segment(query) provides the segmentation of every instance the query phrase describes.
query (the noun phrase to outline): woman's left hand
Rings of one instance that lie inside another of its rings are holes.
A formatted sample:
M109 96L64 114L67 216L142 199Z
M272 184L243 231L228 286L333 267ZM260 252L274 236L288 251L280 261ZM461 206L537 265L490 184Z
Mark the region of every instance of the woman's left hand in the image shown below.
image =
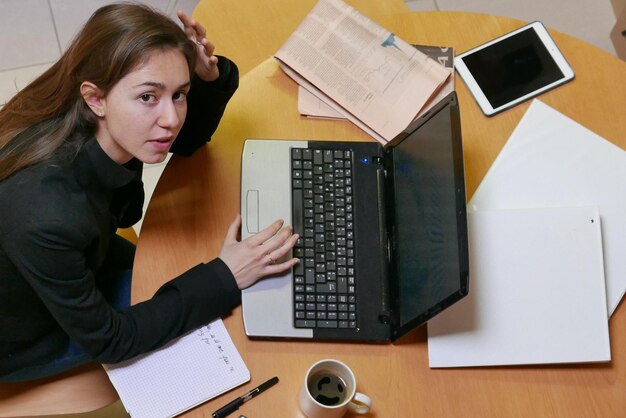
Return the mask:
M219 77L218 58L213 54L215 47L206 37L206 31L204 27L196 21L188 17L183 11L179 10L177 14L184 26L184 30L188 38L197 45L198 57L194 71L198 77L205 81L214 81Z

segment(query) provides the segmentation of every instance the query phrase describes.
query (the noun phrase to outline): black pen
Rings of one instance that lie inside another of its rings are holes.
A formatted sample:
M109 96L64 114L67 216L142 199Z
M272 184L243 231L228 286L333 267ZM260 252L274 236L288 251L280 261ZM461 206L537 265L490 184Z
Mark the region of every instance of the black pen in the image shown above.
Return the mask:
M240 397L232 401L219 409L212 414L212 418L221 418L225 417L235 411L238 410L241 405L274 385L279 381L278 377L273 377L259 386Z

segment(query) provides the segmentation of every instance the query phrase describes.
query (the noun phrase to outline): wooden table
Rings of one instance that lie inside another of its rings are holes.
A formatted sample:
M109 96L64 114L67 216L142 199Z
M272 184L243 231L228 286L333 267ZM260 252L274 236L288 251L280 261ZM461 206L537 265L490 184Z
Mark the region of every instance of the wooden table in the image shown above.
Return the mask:
M276 52L316 3L318 0L271 0L267 1L251 0L200 0L192 15L207 28L207 37L216 45L216 54L227 56L237 63L242 74L247 72ZM383 16L409 12L404 0L348 0L347 2L367 16Z
M613 361L608 364L478 368L431 370L428 366L427 340L424 326L393 344L316 343L301 341L255 341L245 337L239 307L224 321L252 374L250 383L187 413L190 418L207 416L221 405L275 375L281 379L278 385L245 405L238 412L251 418L270 417L299 417L297 394L307 367L321 358L334 357L344 361L352 367L358 379L358 389L372 397L374 405L369 417L604 417L623 416L626 410L626 311L621 305L609 321ZM239 211L240 161L243 140L251 137L338 140L372 140L348 122L308 120L298 115L296 108L296 85L283 74L271 59L265 59L245 75L211 143L188 159L173 157L166 168L150 203L138 242L133 284L133 302L149 298L162 283L202 261L208 261L217 255L228 225ZM541 96L540 100L626 150L626 64L601 50L567 35L550 31L574 69L577 77L574 81ZM410 43L453 46L459 52L521 26L523 21L480 14L439 12L421 13L387 11L368 15ZM528 106L528 102L489 119L483 116L461 80L457 76L456 83L461 109L467 193L470 198ZM197 5L199 10L212 1L208 0ZM361 1L351 1L358 9ZM299 22L288 22L295 27Z

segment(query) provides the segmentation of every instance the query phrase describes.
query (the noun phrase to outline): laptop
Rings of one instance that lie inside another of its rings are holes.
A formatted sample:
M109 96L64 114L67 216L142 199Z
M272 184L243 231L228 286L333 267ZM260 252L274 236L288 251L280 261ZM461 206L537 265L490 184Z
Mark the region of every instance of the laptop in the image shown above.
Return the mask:
M241 204L243 239L255 234L277 219L283 219L301 236L292 253L301 260L291 271L281 276L262 279L242 292L242 314L246 334L252 338L278 338L383 342L392 341L421 325L468 294L469 272L467 218L462 144L458 100L453 91L384 147L376 142L352 142L252 139L245 140L242 157Z

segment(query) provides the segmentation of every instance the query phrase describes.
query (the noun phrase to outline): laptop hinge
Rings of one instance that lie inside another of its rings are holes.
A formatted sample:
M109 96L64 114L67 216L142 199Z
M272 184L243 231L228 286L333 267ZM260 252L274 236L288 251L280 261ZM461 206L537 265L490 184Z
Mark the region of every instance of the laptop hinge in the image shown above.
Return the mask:
M381 311L378 317L380 322L388 325L391 321L391 298L389 286L389 265L391 253L390 242L388 234L386 215L386 198L385 194L386 188L386 172L381 163L383 161L378 157L372 157L372 162L382 165L377 171L378 206L379 208L378 212L379 216L378 222L380 241L379 247L381 251L380 262L381 264L380 269L382 278L381 283Z
M380 314L378 318L380 322L387 325L391 324L392 320L391 312L384 312Z
M400 320L393 308L393 304L394 292L391 273L391 265L393 249L393 232L388 230L389 231L385 234L386 240L384 247L385 253L384 261L385 265L382 293L382 309L379 318L380 322L391 326L391 329L395 329Z
M389 325L392 332L396 328L398 323L397 312L395 313L393 273L393 260L395 247L394 208L392 203L394 199L393 174L393 148L385 149L383 157L375 157L372 161L380 166L378 180L379 194L379 206L381 215L379 219L380 225L381 243L380 247L382 252L381 257L381 263L385 265L380 267L383 273L382 288L381 312L378 319L383 323Z
M379 156L372 156L371 159L372 163L383 167L384 163L383 159Z
M391 280L389 273L390 269L389 268L390 247L391 243L387 234L385 234L385 243L383 246L384 256L381 261L384 265L383 270L383 276L381 294L381 312L379 315L379 321L384 324L389 325L394 322L392 305Z

